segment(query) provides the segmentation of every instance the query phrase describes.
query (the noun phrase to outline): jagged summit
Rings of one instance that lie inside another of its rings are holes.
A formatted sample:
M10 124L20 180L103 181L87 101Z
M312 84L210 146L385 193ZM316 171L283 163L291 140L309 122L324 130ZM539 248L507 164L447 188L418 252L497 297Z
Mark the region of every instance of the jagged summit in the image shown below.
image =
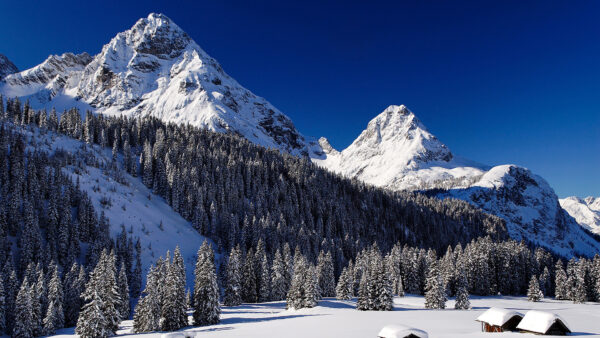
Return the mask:
M316 140L306 138L297 131L291 120L263 98L255 95L224 72L220 64L201 49L184 31L165 15L153 13L147 17L140 19L128 30L118 33L94 58L82 57L64 67L49 67L47 61L29 70L12 75L0 83L0 93L30 99L33 108L69 108L74 106L99 113L116 116L138 117L152 115L166 122L197 126L220 132L231 132L242 136L255 143L301 156L322 157L323 153Z
M0 53L0 80L6 76L14 73L18 72L18 68L4 55Z

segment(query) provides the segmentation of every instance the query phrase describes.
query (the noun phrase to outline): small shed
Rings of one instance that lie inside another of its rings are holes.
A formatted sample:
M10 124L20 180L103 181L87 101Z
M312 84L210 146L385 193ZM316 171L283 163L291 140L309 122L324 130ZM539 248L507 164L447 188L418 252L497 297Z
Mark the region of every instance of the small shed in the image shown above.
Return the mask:
M517 327L517 329L523 332L527 332L546 335L567 335L571 332L565 320L559 316L553 313L533 310L527 312L522 320Z
M427 332L418 329L405 326L401 325L388 325L381 329L378 335L379 338L428 338Z
M515 331L520 321L522 320L523 316L521 313L515 311L499 308L492 307L479 316L476 320L482 323L482 332L496 332Z

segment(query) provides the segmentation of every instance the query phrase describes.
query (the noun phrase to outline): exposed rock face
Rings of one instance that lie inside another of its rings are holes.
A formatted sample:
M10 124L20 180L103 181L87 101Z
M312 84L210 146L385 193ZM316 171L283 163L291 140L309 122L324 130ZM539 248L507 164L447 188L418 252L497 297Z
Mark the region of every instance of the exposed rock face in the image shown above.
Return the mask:
M18 72L18 68L4 55L0 53L0 80L6 76L14 73Z
M233 132L263 146L274 148L299 156L322 157L322 151L316 140L308 139L298 132L290 119L265 100L246 89L225 73L217 61L204 52L184 31L164 15L154 13L137 21L132 28L115 36L97 56L65 54L61 56L52 56L42 64L29 70L10 76L0 83L0 93L29 99L33 108L68 108L73 106L103 114L136 117L150 115L168 122L197 126L220 132Z

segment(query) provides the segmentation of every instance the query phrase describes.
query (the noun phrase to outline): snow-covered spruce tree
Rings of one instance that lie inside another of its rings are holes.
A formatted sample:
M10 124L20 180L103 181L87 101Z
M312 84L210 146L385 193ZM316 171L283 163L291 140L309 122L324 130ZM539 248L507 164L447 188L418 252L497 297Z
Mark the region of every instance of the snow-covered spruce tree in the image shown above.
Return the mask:
M257 290L257 283L255 270L254 257L254 252L252 248L246 253L245 261L243 269L242 288L242 297L244 302L256 303L258 299Z
M16 298L15 309L15 320L11 336L15 338L29 338L34 337L34 325L32 322L33 315L32 302L32 290L29 284L27 276L26 276L23 281Z
M350 280L348 275L348 271L347 267L344 267L340 275L336 289L336 298L339 300L350 300L352 297L352 284Z
M163 296L158 292L160 291L158 286L162 281L159 275L159 271L156 267L151 266L147 275L146 282L146 286L137 305L136 305L133 318L133 331L136 333L150 332L159 330L160 326L159 320L160 320L161 311L160 298Z
M564 270L563 265L561 260L558 260L555 267L555 298L558 300L564 300L568 299L567 276Z
M256 266L260 272L258 280L259 283L257 293L259 302L265 302L270 300L270 295L271 287L270 283L271 275L269 265L266 254L263 250L262 255L258 256L256 262ZM258 255L261 251L257 251Z
M48 286L48 307L43 322L44 335L51 335L55 333L57 329L63 328L65 321L63 307L63 287L59 275L58 268L55 264L52 274L52 277Z
M205 240L198 252L198 256L195 268L194 303L194 311L193 313L194 325L201 326L217 324L220 320L219 290L218 289L214 261L214 253L209 243Z
M547 296L551 293L550 286L550 273L547 266L545 266L543 271L539 278L539 281L540 289L545 296Z
M271 272L271 298L276 301L285 299L287 293L286 272L286 266L282 256L279 249L277 249L274 255L272 267Z
M335 281L333 261L330 251L325 254L321 253L319 259L317 263L317 272L320 292L322 297L334 297L336 292L335 291Z
M162 331L174 331L179 329L188 325L187 315L186 313L187 305L185 297L185 273L183 261L179 248L177 247L174 253L173 262L167 265L167 275L164 284L163 302L161 311L160 326Z
M393 292L391 280L386 270L382 260L380 258L374 268L375 279L374 288L375 292L374 296L377 297L374 299L375 307L374 309L380 311L391 311L393 308Z
M574 288L572 291L572 299L574 303L585 303L587 300L587 294L585 280L585 265L584 267L585 262L581 259L576 265L574 280Z
M130 305L129 288L126 271L125 262L122 262L119 271L117 282L120 299L118 306L118 310L122 320L129 319L130 313Z
M537 302L543 299L543 294L539 287L539 283L538 280L535 275L533 275L530 281L528 290L527 294L528 300L533 302Z
M82 338L105 338L114 335L114 331L110 330L110 324L104 316L104 310L103 312L104 305L100 296L97 290L91 290L91 297L89 297L89 301L85 304L80 314L75 332Z
M289 243L285 242L283 252L282 254L284 263L285 263L284 275L286 295L287 295L287 291L290 288L293 276L293 259L290 246Z
M455 280L456 292L455 309L461 310L465 310L471 308L470 303L468 289L468 282L465 271L461 264L457 262L457 269L455 272Z
M224 306L234 306L242 304L242 285L241 281L242 277L242 262L241 251L239 245L231 250L228 261L227 266L226 287L225 285Z
M68 327L76 325L80 310L83 304L83 300L81 296L84 290L86 277L84 268L75 262L65 277L64 286L64 303L65 325Z
M431 309L444 309L446 301L445 287L439 272L437 260L430 263L429 270L427 274L426 284L425 289L425 307Z
M358 297L356 306L357 310L366 311L372 309L372 303L369 297L368 283L368 277L366 272L363 272L359 285L358 292Z
M404 297L405 295L404 285L402 276L399 276L397 280L396 291L398 296L400 297Z
M307 308L311 308L316 306L318 302L319 296L319 291L318 278L315 266L309 264L308 271L305 279L304 286L304 292L303 307Z
M120 300L116 281L114 262L114 252L108 253L104 250L101 254L100 258L96 266L90 275L90 278L86 285L85 290L82 296L86 304L93 301L94 297L100 298L96 303L101 305L100 310L102 313L102 320L97 323L105 323L107 327L99 328L94 328L99 332L110 332L114 334L118 328L120 316L116 307ZM82 318L81 313L77 323L77 327L87 325L86 321L90 318ZM89 309L90 313L95 313L96 309Z
M135 299L139 298L142 290L142 277L141 248L141 244L139 238L138 238L135 245L135 267L132 273L132 278L130 282L131 293L131 297Z

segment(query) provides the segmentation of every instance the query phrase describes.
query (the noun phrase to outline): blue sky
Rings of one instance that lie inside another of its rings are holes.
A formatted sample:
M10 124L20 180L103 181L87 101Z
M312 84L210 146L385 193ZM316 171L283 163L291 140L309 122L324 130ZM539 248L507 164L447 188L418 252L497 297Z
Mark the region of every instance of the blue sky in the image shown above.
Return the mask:
M529 168L549 181L559 196L600 194L600 1L402 1L390 2L232 1L126 1L0 2L0 53L7 55L21 70L36 65L49 55L70 51L96 53L118 32L128 29L139 18L159 11L170 17L244 86L267 99L293 119L298 129L306 135L328 137L335 148L344 149L364 129L368 121L390 104L405 104L456 154L487 164L515 163Z

